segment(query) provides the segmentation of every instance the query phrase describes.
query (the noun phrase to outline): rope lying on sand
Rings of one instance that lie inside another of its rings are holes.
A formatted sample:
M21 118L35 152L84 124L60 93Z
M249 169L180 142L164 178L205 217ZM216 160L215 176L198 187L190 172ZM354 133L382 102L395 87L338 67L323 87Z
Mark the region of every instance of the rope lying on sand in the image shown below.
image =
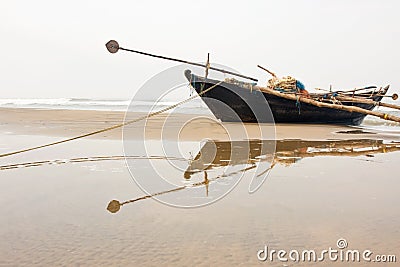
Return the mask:
M32 167L37 167L47 165L53 165L70 164L90 162L109 161L116 161L129 159L142 160L140 159L149 160L166 160L183 161L187 162L187 159L183 158L176 157L156 156L130 156L123 155L119 156L99 156L83 157L67 159L62 159L48 160L40 161L26 162L14 164L2 165L0 167L0 171L7 170Z
M83 138L95 135L101 133L109 131L137 122L141 121L160 114L177 107L194 99L206 93L211 90L220 85L224 81L220 81L212 86L196 95L195 95L175 104L155 112L153 112L135 119L116 125L103 129L84 134L70 138L65 139L58 141L42 145L29 148L11 152L2 154L0 154L0 158L18 154L39 149L56 145L64 143Z

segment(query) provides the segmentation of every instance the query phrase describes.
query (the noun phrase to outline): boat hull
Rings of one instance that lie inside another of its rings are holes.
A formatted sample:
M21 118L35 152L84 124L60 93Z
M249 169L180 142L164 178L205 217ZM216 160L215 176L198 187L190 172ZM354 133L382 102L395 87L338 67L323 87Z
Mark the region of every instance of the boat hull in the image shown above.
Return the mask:
M272 113L274 122L279 123L301 123L324 124L334 124L357 125L361 124L366 115L354 112L343 111L330 108L320 107L305 103L287 99L256 90L251 90L232 83L223 82L211 90L201 95L202 99L216 117L224 122L228 122L265 123L272 122L271 118L267 116L257 116L253 115L261 112L268 113ZM202 78L193 74L188 70L184 74L198 94L220 82L216 80ZM356 106L368 110L372 110L375 106L370 104L342 102L342 104L350 106ZM225 108L215 103L223 103L231 108L238 116L233 116L227 113ZM387 86L379 96L372 96L370 100L381 101L382 97L387 91ZM251 103L251 108L248 104Z

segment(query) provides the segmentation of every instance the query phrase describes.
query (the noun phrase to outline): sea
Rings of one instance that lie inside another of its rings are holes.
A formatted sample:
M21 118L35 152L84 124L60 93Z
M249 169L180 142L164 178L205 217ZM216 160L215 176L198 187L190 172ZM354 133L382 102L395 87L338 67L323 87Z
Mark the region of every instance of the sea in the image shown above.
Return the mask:
M0 108L23 108L46 109L86 110L105 111L119 111L124 112L128 110L135 112L146 112L150 110L157 111L168 107L180 101L181 100L171 101L172 100L166 101L142 100L114 99L106 99L70 98L40 98L32 99L10 98L8 99L0 99ZM386 121L372 116L367 116L364 120L361 126L362 128L379 130L384 131L400 131L400 123L390 121ZM174 111L178 113L197 114L210 114L209 110L205 104L198 97L190 101L190 105L186 104ZM394 115L400 117L400 110L394 110L383 107L379 107L374 110Z
M0 99L0 108L22 108L45 109L55 109L78 110L110 111L120 111L124 112L128 110L135 112L147 112L150 108L154 111L166 108L182 100L170 101L139 100L141 101L136 100L116 99L99 99L77 98L39 98L37 99ZM192 99L190 109L187 104L177 111L178 112L184 113L188 112L196 114L198 113L202 114L208 111L206 106L202 103L200 99Z

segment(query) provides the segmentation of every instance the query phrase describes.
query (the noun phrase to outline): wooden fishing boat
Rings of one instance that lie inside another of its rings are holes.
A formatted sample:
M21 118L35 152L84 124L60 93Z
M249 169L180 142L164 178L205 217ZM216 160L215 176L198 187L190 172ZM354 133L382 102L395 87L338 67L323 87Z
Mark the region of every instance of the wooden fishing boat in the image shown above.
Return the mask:
M239 121L251 123L259 122L260 123L273 122L268 116L260 118L254 115L255 111L267 113L270 110L273 116L273 121L277 123L299 123L332 124L360 125L367 114L328 107L322 107L307 103L300 102L298 99L289 99L281 97L277 94L271 94L271 92L259 90L256 84L245 83L237 81L231 82L233 80L220 81L206 78L193 74L190 70L186 70L184 74L192 86L201 97L205 103L216 117L224 122L235 122ZM354 91L347 92L341 91L340 96L349 98L340 102L341 106L359 108L369 111L373 110L377 102L379 103L388 91L389 86L379 89L374 86L364 88L361 93ZM310 99L323 103L334 103L332 99L335 95L329 92L318 94L310 94ZM228 106L238 115L227 114L224 105ZM207 92L200 94L214 85L216 87ZM353 100L357 99L368 100L361 103ZM215 103L224 103L222 105Z
M400 110L400 106L381 102L382 98L386 96L389 86L379 89L374 86L348 91L332 91L322 94L304 94L303 85L291 77L278 79L276 75L263 67L256 65L274 77L268 86L263 87L253 83L242 82L232 78L219 81L207 78L210 70L257 82L257 79L227 70L211 66L208 53L206 64L193 62L120 47L117 41L111 39L106 45L107 50L113 54L121 50L157 58L205 68L205 78L192 74L190 70L185 71L185 75L191 85L219 120L226 122L275 123L320 123L354 125L359 125L368 114L382 119L400 123L400 117L387 113L372 111L377 106L382 106ZM399 96L393 93L392 99L396 100ZM193 98L190 98L176 105L185 103Z

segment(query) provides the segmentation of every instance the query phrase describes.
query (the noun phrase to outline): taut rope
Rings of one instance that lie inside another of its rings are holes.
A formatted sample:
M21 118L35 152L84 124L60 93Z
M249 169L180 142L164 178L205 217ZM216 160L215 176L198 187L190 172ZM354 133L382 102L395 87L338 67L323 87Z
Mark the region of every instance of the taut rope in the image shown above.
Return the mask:
M0 154L0 158L22 153L39 149L56 145L83 138L101 133L113 130L139 121L147 119L154 116L158 115L174 108L188 102L197 97L202 95L220 85L224 81L220 81L212 86L196 95L195 95L175 104L155 112L153 112L135 119L110 127L77 136L46 144L29 148L11 152L2 154Z

